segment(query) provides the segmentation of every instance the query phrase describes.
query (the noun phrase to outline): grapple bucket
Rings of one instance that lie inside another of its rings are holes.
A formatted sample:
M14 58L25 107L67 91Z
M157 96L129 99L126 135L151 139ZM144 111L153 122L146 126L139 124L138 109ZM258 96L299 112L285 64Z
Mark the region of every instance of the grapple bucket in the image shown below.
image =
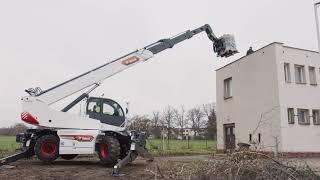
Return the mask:
M234 36L229 34L226 34L222 36L217 40L219 41L214 42L213 47L214 52L216 52L218 57L228 57L233 55L239 52L237 50Z

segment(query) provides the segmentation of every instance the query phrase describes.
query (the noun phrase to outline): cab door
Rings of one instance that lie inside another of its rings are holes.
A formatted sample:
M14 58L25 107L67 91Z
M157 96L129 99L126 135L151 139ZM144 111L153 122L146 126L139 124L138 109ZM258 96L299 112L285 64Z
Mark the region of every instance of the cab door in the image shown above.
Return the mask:
M121 125L125 122L125 118L124 113L120 105L116 102L110 99L103 99L102 102L102 107L101 122L104 123L116 126L120 126Z
M89 117L90 118L98 120L101 120L102 116L101 113L102 115L102 100L98 98L89 98L87 104L86 112Z

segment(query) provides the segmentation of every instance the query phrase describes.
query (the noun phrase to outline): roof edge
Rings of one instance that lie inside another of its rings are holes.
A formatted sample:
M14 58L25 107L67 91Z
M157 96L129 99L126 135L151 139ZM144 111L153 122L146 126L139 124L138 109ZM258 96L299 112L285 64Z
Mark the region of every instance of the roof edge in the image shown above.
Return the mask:
M246 57L251 55L250 53L249 55L245 55L236 60L229 63L215 70L216 71L217 71L226 67L232 64L241 60ZM278 44L283 45L283 43L279 42L273 42L271 43L266 45L254 51L255 52L251 54L253 54L265 48L274 44Z
M289 46L285 46L284 43L278 42L274 42L270 43L256 50L255 50L253 54L265 48L274 44L278 44L283 46L284 47L294 49L305 51L316 53L320 53L317 51L310 50L299 48L297 48ZM240 57L240 58L225 65L215 70L215 71L219 71L219 70L224 68L234 63L239 61L248 56L249 56L251 55L247 55Z
M293 47L291 46L287 46L283 45L283 47L294 49L299 50L311 52L316 53L320 53L317 51L311 50L300 48Z

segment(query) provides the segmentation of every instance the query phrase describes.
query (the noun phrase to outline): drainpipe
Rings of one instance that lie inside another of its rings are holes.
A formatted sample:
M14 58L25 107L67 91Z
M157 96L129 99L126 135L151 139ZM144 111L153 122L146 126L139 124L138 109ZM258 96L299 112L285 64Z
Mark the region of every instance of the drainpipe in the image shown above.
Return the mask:
M320 34L319 25L318 10L317 10L320 6L320 2L318 2L314 4L314 10L315 14L316 26L317 31L318 43L318 51L320 54Z

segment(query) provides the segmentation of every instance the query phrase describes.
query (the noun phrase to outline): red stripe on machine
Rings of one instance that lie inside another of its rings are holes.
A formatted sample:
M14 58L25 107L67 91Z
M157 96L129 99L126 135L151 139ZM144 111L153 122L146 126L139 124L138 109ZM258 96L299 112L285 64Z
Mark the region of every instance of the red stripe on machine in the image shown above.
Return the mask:
M37 119L37 117L33 117L30 113L26 112L22 112L21 114L21 118L24 122L34 125L39 125L39 123Z

